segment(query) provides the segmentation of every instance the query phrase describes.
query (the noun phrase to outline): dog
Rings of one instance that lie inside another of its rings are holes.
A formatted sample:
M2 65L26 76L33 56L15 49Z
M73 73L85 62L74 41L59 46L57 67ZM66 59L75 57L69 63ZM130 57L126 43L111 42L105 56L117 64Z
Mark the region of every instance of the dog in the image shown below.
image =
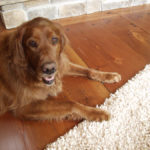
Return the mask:
M93 69L88 68L75 64L70 61L65 53L65 48L66 50L68 44L70 47L69 41L61 26L45 18L39 17L24 23L18 27L14 29L3 31L0 36L0 113L1 115L8 111L12 112L13 115L17 117L22 119L41 120L51 120L70 119L68 120L85 119L91 121L98 121L109 120L110 114L103 110L83 105L79 103L71 101L59 101L50 98L55 97L62 91L62 79L64 75L83 76L100 82L111 83L118 82L121 80L121 76L117 73L113 72L104 72Z

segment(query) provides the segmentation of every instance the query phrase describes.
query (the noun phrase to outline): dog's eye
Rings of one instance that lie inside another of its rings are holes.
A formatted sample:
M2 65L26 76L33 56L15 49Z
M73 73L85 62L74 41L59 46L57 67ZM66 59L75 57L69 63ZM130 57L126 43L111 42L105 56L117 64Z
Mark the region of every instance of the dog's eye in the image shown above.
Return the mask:
M58 38L56 37L52 37L52 39L51 40L53 45L57 44L58 42Z
M37 48L38 46L38 45L35 41L31 40L29 43L30 46L34 48Z

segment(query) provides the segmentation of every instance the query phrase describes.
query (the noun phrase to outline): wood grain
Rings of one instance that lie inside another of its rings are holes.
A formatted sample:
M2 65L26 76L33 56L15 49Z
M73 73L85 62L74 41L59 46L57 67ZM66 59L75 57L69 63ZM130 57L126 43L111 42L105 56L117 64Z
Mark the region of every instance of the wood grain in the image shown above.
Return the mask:
M149 9L147 10L142 10L139 12L132 13L132 12L125 14L122 15L123 17L127 19L131 22L139 27L143 30L148 33L150 33L150 27L149 29L150 23L150 21L148 21L150 18L150 14Z
M105 84L105 85L109 91L114 92L118 88L124 84L127 80L133 76L140 70L148 63L150 62L150 52L149 47L150 39L150 35L139 27L123 17L119 15L111 18L106 18L99 20L82 23L71 25L66 26L66 32L70 39L72 43L73 48L77 53L84 61L88 66L97 69L104 71L119 72L122 76L122 81L118 84Z

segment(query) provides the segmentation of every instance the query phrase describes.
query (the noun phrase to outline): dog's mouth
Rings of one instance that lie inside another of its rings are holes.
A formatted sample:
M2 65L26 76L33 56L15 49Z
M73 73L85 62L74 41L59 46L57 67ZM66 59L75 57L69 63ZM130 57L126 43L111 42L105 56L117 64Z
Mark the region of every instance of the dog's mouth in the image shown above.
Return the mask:
M55 80L55 76L53 74L52 76L44 77L42 77L42 80L44 84L48 85L52 85L53 84Z

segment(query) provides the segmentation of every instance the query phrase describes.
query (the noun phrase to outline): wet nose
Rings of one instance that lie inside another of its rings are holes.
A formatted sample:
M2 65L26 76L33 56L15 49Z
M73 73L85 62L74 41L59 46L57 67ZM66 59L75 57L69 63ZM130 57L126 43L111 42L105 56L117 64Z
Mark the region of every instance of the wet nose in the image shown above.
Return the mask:
M56 64L54 63L45 63L42 67L42 71L44 74L48 74L48 75L52 74L56 72Z

